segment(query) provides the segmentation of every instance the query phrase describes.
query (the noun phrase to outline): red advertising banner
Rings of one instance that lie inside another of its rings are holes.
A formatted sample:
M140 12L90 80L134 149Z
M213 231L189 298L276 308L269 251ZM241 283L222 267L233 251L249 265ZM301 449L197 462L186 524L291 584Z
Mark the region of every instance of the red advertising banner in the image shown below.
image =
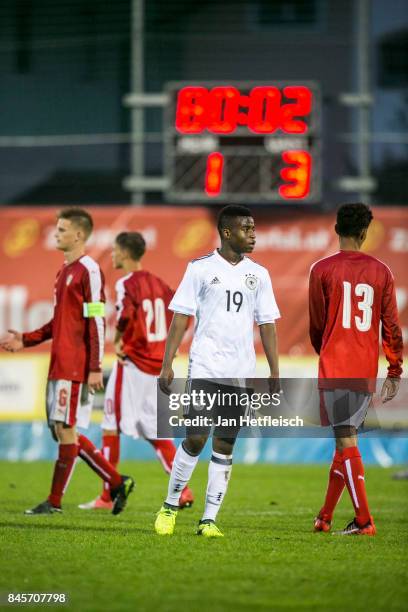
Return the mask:
M113 270L110 253L115 236L123 230L137 230L143 234L147 243L147 251L143 261L143 266L160 276L175 289L183 274L188 261L212 250L219 244L213 211L202 208L150 207L143 208L125 207L87 207L94 217L95 229L88 243L88 253L99 262L106 276L107 294L107 351L111 349L115 321L114 300L114 285L121 272ZM307 294L309 269L313 262L338 250L338 240L334 230L334 216L291 212L278 216L273 210L255 216L257 232L257 245L252 257L269 269L282 318L278 324L280 354L298 356L312 354L312 349L308 337L308 317ZM54 237L56 208L2 208L0 214L0 334L9 328L20 330L32 330L49 320L52 314L53 286L56 272L63 262L62 254L56 251ZM408 214L405 208L373 208L374 220L371 225L364 250L385 262L395 275L401 322L406 339L408 326L408 274L407 270L408 236ZM49 350L44 346L33 350ZM187 349L188 337L182 348Z

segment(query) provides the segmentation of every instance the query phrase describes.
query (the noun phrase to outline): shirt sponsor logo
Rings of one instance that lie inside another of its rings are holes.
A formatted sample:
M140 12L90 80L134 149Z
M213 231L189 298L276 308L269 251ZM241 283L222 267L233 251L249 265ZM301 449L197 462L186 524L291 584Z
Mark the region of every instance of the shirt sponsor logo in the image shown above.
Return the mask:
M251 290L255 290L258 284L258 279L255 275L251 274L246 274L245 277L245 285Z

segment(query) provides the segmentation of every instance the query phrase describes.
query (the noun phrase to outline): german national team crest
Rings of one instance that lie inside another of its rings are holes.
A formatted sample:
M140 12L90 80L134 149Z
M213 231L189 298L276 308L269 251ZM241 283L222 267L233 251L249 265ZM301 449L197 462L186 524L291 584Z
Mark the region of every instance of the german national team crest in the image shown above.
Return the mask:
M258 284L258 279L255 275L251 274L246 274L245 277L245 285L251 290L255 290Z
M66 285L69 286L73 279L73 275L71 274L69 275L68 276L66 281Z

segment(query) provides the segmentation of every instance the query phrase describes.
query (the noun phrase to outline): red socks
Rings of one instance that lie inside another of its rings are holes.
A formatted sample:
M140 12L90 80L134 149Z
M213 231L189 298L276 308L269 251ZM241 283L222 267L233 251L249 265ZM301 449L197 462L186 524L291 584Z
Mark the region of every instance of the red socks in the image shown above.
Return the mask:
M369 510L365 486L364 473L364 469L359 449L355 446L346 448L341 451L336 450L330 471L329 480L325 501L320 513L322 519L328 521L332 520L333 512L346 485L355 511L356 520L359 526L363 526L372 520Z
M360 453L357 447L350 447L343 450L342 454L343 458L343 473L345 481L347 487L353 504L357 523L361 527L371 521L366 492L364 476L364 469Z
M155 450L158 457L161 462L166 473L170 474L172 467L176 451L176 448L172 441L163 439L164 440L149 440Z
M61 507L61 499L67 487L74 468L78 452L78 448L76 444L59 444L59 455L55 464L51 490L48 500L54 507Z
M79 451L78 454L103 480L109 483L110 488L114 488L119 487L122 481L120 475L113 466L102 454L89 439L79 433L78 438Z
M120 452L120 435L103 435L102 442L102 453L106 460L116 469L119 462ZM103 491L101 495L101 499L106 502L111 502L110 491L110 486L108 482L103 482Z
M334 510L343 492L345 486L345 482L343 472L343 462L342 453L336 449L333 459L329 474L329 480L324 505L319 514L322 519L331 522Z

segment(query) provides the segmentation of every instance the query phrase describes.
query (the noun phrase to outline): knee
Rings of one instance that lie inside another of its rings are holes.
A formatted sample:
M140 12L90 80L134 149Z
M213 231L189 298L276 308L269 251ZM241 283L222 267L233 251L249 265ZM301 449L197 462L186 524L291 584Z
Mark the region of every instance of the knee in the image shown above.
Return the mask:
M184 440L183 445L184 449L191 455L196 456L200 454L202 450L206 443L207 437L203 436L196 436L192 437L188 437Z
M61 444L75 444L77 441L77 437L75 427L68 427L61 423L57 423L55 426L55 433L56 437Z
M235 442L235 438L221 438L213 437L213 450L218 453L226 455L232 454Z

